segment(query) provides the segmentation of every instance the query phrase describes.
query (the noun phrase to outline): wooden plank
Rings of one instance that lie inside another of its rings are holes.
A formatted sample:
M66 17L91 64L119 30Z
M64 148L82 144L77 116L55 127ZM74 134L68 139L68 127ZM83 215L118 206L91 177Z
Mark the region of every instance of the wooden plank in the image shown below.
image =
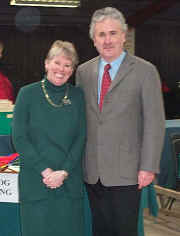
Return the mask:
M154 185L155 189L157 194L159 194L169 197L174 198L178 200L180 200L180 192L170 189L166 188L156 185Z

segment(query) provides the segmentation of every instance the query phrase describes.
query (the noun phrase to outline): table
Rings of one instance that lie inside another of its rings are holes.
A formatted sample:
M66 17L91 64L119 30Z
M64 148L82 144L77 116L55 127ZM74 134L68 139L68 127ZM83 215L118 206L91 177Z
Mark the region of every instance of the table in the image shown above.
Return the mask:
M153 183L148 186L144 188L143 188L141 196L141 201L139 214L138 231L138 236L144 236L144 222L143 217L144 219L143 212L146 207L147 208L149 209L149 212L151 216L157 217L158 213L158 205L157 201L156 194L154 187L154 185Z
M1 135L5 135L10 134L11 130L12 113L13 112L0 112L0 133Z
M13 235L14 236L20 236L20 231L19 208L19 204L15 203L8 203L0 202L0 235L7 236ZM12 152L13 152L11 140L9 137L11 130L12 112L0 112L0 154L3 155L7 155Z
M162 187L173 189L175 189L176 179L175 166L175 162L172 156L172 150L170 137L173 133L180 134L180 119L176 120L166 120L166 129L165 136L164 145L162 153L162 156L160 164L160 173L157 178L157 184Z
M19 204L13 203L0 203L0 226L1 224L0 231L0 235L5 236L19 236L21 235L20 231L19 208Z
M0 206L0 220L1 224L0 235L7 236L11 235L16 236L21 236L20 224L19 203L2 203L1 201ZM157 216L158 210L158 205L156 199L156 195L153 184L152 184L142 190L141 201L139 215L139 219L138 226L139 236L144 236L144 232L143 213L144 208L149 208L150 212L153 216ZM89 205L89 203L86 191L85 192L84 204L85 208L85 225L86 231L85 236L92 236L91 219L91 213ZM11 153L12 149L9 135L0 135L0 152L1 156L3 152L4 155Z

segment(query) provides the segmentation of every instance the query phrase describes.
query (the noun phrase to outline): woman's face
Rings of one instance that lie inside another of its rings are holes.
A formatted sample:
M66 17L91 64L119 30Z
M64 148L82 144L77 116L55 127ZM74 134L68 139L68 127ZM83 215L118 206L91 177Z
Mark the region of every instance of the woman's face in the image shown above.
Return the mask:
M45 63L45 67L47 74L47 79L52 83L57 86L60 86L67 82L70 77L71 76L73 72L73 68L72 61L63 54L61 54L59 55L55 56L51 59L46 59Z
M0 45L0 58L2 58L3 54L3 49Z

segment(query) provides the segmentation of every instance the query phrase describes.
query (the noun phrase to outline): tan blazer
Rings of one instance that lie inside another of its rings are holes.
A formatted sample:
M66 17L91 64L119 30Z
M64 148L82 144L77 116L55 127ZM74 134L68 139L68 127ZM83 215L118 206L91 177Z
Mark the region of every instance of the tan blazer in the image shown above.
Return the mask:
M84 171L85 181L91 184L95 184L99 177L105 186L115 186L136 184L139 170L151 171L155 173L159 173L159 165L163 143L165 126L164 112L159 75L155 67L150 63L137 57L127 54L114 80L112 81L111 86L104 100L103 109L100 113L97 102L98 98L97 90L98 78L98 74L99 56L79 66L77 70L76 77L77 85L83 88L86 97L87 119L87 144L84 165Z

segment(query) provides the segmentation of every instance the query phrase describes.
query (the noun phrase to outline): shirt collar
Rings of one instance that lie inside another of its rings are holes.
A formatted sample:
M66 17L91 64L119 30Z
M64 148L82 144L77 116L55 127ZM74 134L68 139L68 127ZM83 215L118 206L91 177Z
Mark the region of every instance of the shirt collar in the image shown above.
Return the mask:
M127 51L123 51L119 57L110 63L109 63L102 58L100 60L100 64L103 68L106 64L110 64L112 68L119 68L119 67L124 59L127 53L125 52Z

